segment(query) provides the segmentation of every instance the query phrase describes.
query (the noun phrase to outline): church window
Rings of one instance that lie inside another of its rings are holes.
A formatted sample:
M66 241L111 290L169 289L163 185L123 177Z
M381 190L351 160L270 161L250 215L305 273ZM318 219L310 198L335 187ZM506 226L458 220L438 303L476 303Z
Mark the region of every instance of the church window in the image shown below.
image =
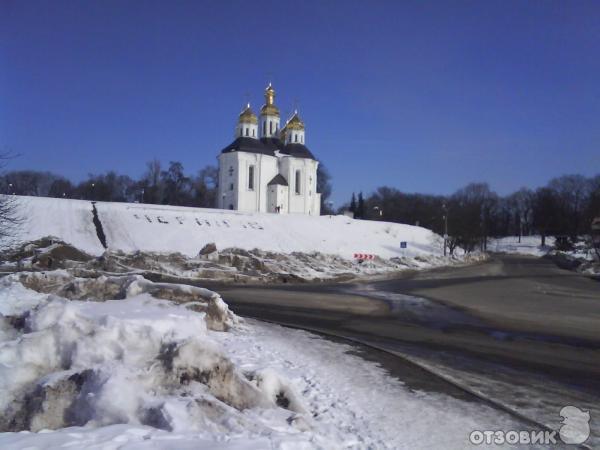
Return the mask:
M301 194L301 172L300 170L296 170L295 175L295 192L297 195Z
M295 143L299 142L298 141L298 135L297 134L293 135L295 136Z
M232 166L230 166L229 169L229 176L233 176L234 170Z
M269 134L273 134L273 122L271 121L269 121Z
M232 183L230 183L230 190L233 191L234 189L234 184Z
M263 124L263 135L266 135L266 121L264 121Z
M252 137L255 137L255 129L253 129L252 132Z
M254 190L254 175L255 167L254 165L250 165L249 167L248 174L248 189L250 190Z
M245 136L249 136L249 128L246 128L245 131Z

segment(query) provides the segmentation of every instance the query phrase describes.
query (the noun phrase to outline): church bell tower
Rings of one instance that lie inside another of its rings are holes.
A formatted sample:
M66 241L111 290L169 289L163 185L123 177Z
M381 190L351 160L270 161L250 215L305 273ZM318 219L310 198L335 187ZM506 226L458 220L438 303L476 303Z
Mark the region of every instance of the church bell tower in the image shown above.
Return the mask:
M276 138L279 136L280 120L280 114L279 109L274 105L275 91L270 82L268 86L265 90L265 105L261 108L259 126L260 138Z

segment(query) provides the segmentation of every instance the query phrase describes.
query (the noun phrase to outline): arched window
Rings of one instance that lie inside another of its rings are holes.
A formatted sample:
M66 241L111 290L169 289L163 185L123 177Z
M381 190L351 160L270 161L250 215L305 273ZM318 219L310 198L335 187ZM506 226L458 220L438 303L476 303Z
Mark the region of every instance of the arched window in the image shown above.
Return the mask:
M263 136L266 135L266 121L264 121L263 124Z
M255 134L255 129L253 129L252 132L252 137L256 137Z
M273 134L273 122L271 121L269 121L269 134Z
M298 141L298 135L297 134L293 135L295 136L295 143L299 142Z
M246 128L245 131L245 136L249 136L249 128Z
M300 170L296 170L295 175L295 193L299 195L300 193L301 195L301 172Z
M254 190L254 175L255 169L254 165L250 165L249 167L248 174L248 189L250 190Z

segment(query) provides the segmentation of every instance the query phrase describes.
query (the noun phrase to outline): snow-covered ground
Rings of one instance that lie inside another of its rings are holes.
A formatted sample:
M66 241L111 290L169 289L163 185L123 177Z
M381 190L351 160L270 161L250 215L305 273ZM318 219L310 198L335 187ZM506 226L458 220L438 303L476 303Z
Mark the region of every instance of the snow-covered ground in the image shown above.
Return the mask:
M368 253L384 258L441 255L443 251L441 237L424 228L408 225L350 219L344 216L322 216L318 217L256 213L244 213L235 211L139 204L97 202L96 206L109 249L130 252L136 251L178 253L194 257L206 244L215 243L219 250L228 248L253 249L288 254L295 252L311 253L316 252L352 259L355 253ZM22 196L16 197L21 215L26 221L16 239L20 243L48 236L53 236L93 255L99 255L105 252L97 236L92 219L92 202L86 201ZM407 248L401 249L400 242L407 242Z
M541 245L541 236L522 236L519 243L519 236L509 236L490 240L488 244L488 250L492 252L518 254L536 256L544 256L554 247L554 237L546 237L546 246Z
M596 276L600 275L600 263L598 255L593 248L589 239L583 238L576 242L571 250L557 250L555 247L555 238L551 236L546 237L546 246L541 246L541 236L523 236L520 243L517 235L489 240L488 250L492 252L502 253L517 254L542 257L548 255L557 260L560 266L574 270L586 275L592 276Z
M349 346L333 343L308 333L252 321L241 322L228 309L217 294L197 288L148 282L135 275L97 281L76 278L63 271L12 275L0 280L0 424L5 432L0 434L0 448L85 448L94 449L153 448L262 449L411 448L471 448L467 438L472 430L519 429L507 416L481 404L456 400L445 395L411 391L385 373L381 367L351 354ZM120 300L110 300L112 293L118 291ZM122 290L103 289L103 286L120 286Z

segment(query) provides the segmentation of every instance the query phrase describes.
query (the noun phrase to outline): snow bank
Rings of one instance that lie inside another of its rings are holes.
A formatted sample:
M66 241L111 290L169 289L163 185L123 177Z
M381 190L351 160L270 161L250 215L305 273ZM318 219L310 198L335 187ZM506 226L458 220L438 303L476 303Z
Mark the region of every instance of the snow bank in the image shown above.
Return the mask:
M519 254L523 255L540 256L546 255L552 248L554 244L554 237L546 237L546 246L542 247L541 244L541 236L523 236L520 243L518 236L509 236L504 238L491 239L488 245L488 250L492 252L501 253Z
M96 207L110 250L180 253L189 256L196 256L206 244L215 243L218 249L235 248L250 250L257 248L266 251L289 254L295 252L311 253L316 251L351 259L354 253L367 253L377 255L382 258L441 255L443 242L441 237L424 228L408 225L350 219L344 216L330 216L312 217L301 215L287 215L251 213L223 210L136 204L97 202ZM92 202L85 201L31 197L17 197L20 209L27 222L18 237L21 242L29 241L52 235L93 255L100 255L104 250L97 236L92 220ZM407 249L401 249L399 244L407 241Z

